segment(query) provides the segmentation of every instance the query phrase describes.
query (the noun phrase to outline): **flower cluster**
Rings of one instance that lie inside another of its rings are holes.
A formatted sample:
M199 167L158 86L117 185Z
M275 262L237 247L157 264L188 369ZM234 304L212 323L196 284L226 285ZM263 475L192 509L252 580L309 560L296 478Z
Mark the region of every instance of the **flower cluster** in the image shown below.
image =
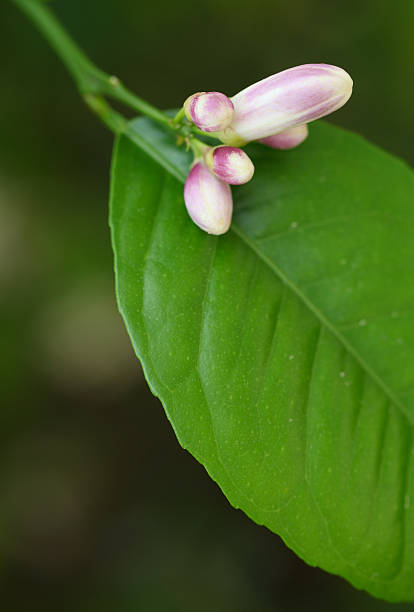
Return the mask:
M308 136L307 124L337 110L344 105L351 96L353 83L348 73L339 67L325 64L306 64L283 71L260 81L243 90L231 98L219 92L199 92L186 99L183 109L186 117L207 135L215 137L225 144L215 147L210 147L195 139L191 142L195 158L184 188L184 198L189 215L196 224L208 233L218 235L225 233L230 227L233 206L230 185L244 184L252 178L255 168L246 153L239 148L251 141L257 141L276 149L291 149L302 143Z

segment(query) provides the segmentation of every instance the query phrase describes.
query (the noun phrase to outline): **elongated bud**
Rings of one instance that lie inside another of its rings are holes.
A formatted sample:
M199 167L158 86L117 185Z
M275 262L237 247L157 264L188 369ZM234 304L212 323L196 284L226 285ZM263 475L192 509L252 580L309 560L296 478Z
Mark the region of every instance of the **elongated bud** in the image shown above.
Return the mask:
M209 234L220 235L228 231L231 223L233 204L231 190L228 184L224 183L214 176L203 162L197 161L192 168L187 178L184 189L184 197L187 210L194 223Z
M308 136L309 131L307 125L303 123L303 125L292 127L278 134L276 134L260 140L261 143L266 145L269 147L282 150L286 150L294 148L301 144Z
M186 117L202 130L206 132L213 132L223 130L229 126L233 118L234 111L232 103L228 97L221 93L217 92L200 92L188 97L184 104L184 109Z
M262 139L279 133L291 127L311 122L335 111L345 104L351 95L353 83L348 73L339 67L325 64L305 64L278 73L254 84L232 97L235 112L231 127L226 130L228 136L222 140L227 144L233 144L237 138L247 141Z
M248 155L239 148L222 145L214 148L210 148L205 156L205 162L210 170L221 180L232 185L239 185L250 181L254 173L254 166Z

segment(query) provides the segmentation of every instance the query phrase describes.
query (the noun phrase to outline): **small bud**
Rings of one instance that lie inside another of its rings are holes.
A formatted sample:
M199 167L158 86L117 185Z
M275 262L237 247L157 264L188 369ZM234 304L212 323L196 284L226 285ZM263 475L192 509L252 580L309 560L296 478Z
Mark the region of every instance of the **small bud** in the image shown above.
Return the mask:
M254 172L254 166L248 155L239 148L222 145L212 148L210 148L205 156L205 162L210 170L221 180L232 185L238 185L246 183L251 180Z
M204 163L200 161L196 161L187 178L184 189L184 198L186 207L189 214L194 223L209 234L220 235L225 233L229 228L231 223L233 204L231 190L228 184L221 181L213 175Z
M289 128L316 120L335 111L344 105L351 95L353 83L348 73L339 67L325 64L306 64L280 72L254 84L235 95L231 100L234 106L234 117L228 132L232 139L226 138L221 139L227 144L233 144L236 138L248 141L262 139L284 131Z
M282 150L285 150L294 148L301 144L308 136L309 131L307 125L305 124L290 128L280 133L258 140L263 144L269 147Z
M221 93L217 92L199 92L191 96L185 101L184 106L185 116L191 121L200 129L206 132L214 132L223 130L229 126L233 118L234 111L232 103L228 97Z

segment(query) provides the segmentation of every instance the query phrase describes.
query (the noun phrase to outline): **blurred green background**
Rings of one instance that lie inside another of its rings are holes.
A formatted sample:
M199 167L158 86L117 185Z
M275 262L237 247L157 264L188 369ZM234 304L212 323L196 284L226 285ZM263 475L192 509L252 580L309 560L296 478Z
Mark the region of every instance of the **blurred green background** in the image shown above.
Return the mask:
M111 251L107 223L108 172L113 138L83 105L67 73L37 31L8 0L0 3L1 88L0 93L0 315L1 350L0 471L0 601L6 611L153 612L271 612L291 610L414 610L414 604L386 604L357 591L342 580L305 565L275 535L251 522L239 511L233 510L202 467L180 448L159 402L149 393L115 307ZM70 32L97 64L158 107L178 107L189 94L199 90L217 90L232 94L265 76L300 63L325 62L345 67L354 78L354 94L347 106L332 117L333 122L358 132L414 164L414 0L349 0L342 2L322 0L231 0L138 2L134 0L57 0L51 4Z

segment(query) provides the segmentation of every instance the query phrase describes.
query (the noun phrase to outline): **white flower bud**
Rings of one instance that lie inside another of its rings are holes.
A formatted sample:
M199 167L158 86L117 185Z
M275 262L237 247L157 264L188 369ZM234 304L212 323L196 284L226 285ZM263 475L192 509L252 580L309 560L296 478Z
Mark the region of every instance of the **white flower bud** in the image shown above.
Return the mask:
M225 183L214 176L202 161L196 161L191 170L187 178L184 189L184 198L187 211L194 223L209 234L220 235L226 233L230 227L233 207L231 190L228 184Z
M211 171L221 180L232 185L238 185L243 184L251 180L254 172L254 166L248 155L239 148L224 145L210 148L205 156L205 162Z
M353 83L348 73L339 67L325 64L306 64L289 69L271 76L250 86L231 98L234 108L234 116L230 127L220 136L223 142L237 146L238 141L249 141L262 139L282 132L289 128L316 120L335 111L345 104L351 95Z
M286 150L294 148L301 144L308 136L309 133L307 123L302 125L293 127L279 133L259 140L263 144L269 147L282 150Z
M196 125L200 129L206 132L214 132L223 130L229 126L232 120L234 112L233 105L229 98L223 94L218 92L200 92L188 97L184 104L184 109L186 117Z

